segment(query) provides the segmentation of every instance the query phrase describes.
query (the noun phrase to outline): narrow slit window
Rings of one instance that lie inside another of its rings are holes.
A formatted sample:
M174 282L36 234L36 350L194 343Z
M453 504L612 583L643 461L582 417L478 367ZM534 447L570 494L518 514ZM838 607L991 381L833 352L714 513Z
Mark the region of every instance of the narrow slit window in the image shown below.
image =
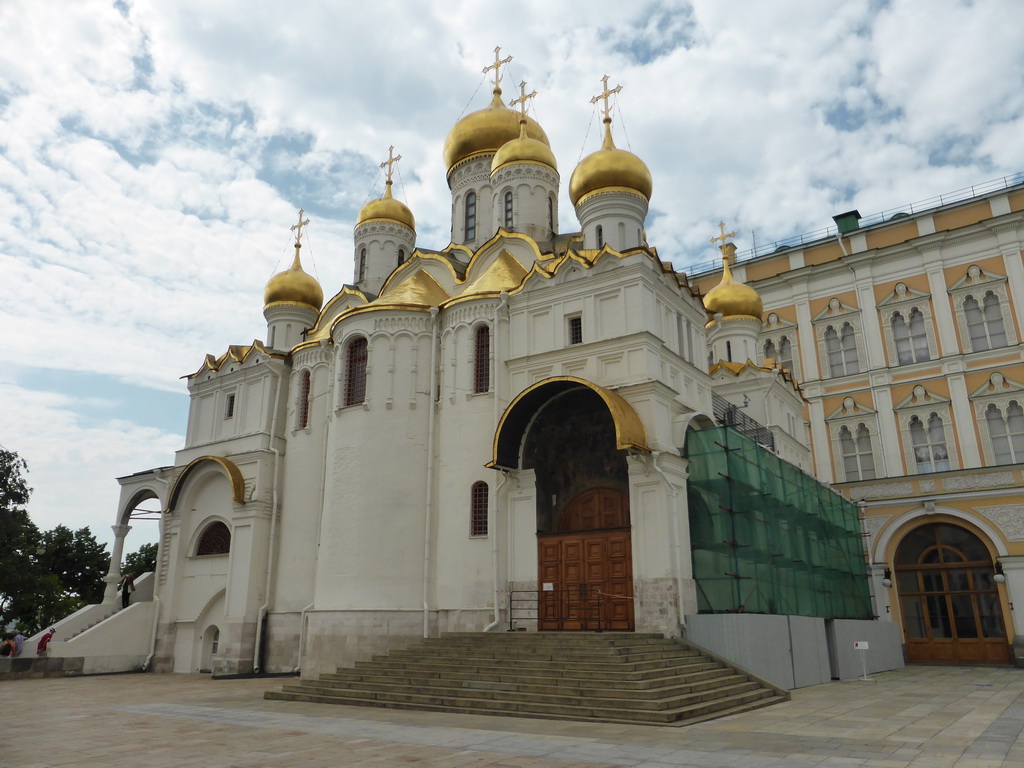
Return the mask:
M471 191L466 195L465 214L465 240L471 241L476 239L477 198L476 193Z
M477 328L475 338L474 372L473 393L484 393L490 390L490 341L489 326L482 325Z
M365 402L368 352L367 338L359 336L350 343L347 350L344 401L345 407Z
M225 406L225 410L224 419L233 419L235 408L236 395L232 393L227 395Z
M507 191L504 196L504 227L510 229L513 227L513 194L511 191Z
M486 482L478 481L471 486L470 536L488 536L488 513L489 489Z
M581 316L577 316L568 317L568 342L570 345L581 344L583 341L582 320Z
M296 428L303 429L307 427L309 423L309 413L311 389L311 373L308 369L302 372L300 385L299 400L296 415Z

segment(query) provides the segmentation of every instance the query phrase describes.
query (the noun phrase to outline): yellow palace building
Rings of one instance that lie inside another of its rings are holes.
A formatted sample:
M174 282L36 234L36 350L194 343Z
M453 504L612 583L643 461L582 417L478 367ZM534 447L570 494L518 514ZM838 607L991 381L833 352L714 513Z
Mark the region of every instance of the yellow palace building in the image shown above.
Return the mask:
M1004 663L1024 657L1024 350L1021 342L1024 329L1024 174L872 217L853 211L835 216L836 228L742 254L732 270L735 281L756 289L764 304L756 360L735 360L732 364L788 369L806 397L805 416L816 476L860 505L877 612L901 626L907 661ZM690 277L705 293L718 284L720 271Z

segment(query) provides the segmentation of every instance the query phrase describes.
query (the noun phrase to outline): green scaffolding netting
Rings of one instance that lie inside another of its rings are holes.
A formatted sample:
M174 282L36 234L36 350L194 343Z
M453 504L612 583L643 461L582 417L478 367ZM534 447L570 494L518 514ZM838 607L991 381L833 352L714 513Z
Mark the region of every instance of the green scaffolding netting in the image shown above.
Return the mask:
M687 439L689 515L694 575L700 613L742 612L858 619L873 617L860 524L856 505L728 426L689 432Z

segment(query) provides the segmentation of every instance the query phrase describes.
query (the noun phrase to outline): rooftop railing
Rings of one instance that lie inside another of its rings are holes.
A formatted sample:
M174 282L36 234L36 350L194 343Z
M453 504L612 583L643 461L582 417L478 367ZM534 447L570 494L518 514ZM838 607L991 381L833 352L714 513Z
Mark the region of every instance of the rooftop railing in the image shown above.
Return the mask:
M907 217L950 204L983 196L1005 189L1024 184L1024 172L1021 172L943 194L862 217L859 221L859 229L895 219ZM821 229L758 245L754 248L736 252L736 262L744 261L835 237L838 229L834 226L829 226ZM691 277L721 269L721 259L712 259L695 263L681 270Z

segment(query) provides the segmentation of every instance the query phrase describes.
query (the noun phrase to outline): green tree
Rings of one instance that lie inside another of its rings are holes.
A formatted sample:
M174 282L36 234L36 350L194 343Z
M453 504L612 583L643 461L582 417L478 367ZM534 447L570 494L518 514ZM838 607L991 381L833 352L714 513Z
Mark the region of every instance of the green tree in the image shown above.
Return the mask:
M156 572L158 544L154 543L150 543L141 545L138 551L127 554L124 558L124 562L121 569L121 573L129 573L136 577L147 572Z
M28 473L27 463L14 452L0 448L0 624L6 625L14 620L28 635L68 615L83 605L102 599L104 585L103 581L109 562L109 554L86 527L75 532L63 525L42 534L31 520L25 508L32 493L24 476Z

